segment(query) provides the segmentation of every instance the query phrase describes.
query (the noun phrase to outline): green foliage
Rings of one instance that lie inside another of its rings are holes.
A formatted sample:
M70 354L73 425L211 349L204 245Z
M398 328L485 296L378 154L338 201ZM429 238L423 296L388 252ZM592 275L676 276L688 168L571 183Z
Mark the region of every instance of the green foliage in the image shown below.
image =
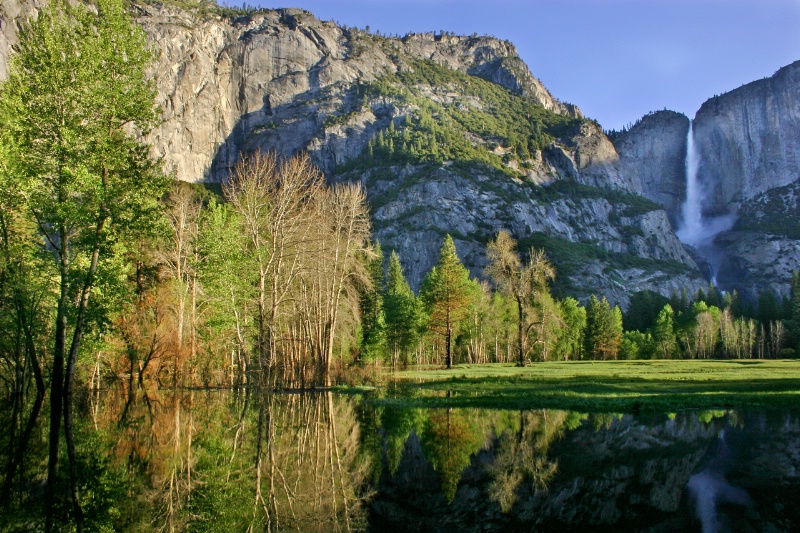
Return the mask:
M374 360L382 357L386 348L386 324L384 314L384 297L382 291L384 284L384 259L382 250L378 242L374 250L374 257L362 259L367 262L367 269L372 282L371 286L361 288L359 294L361 318L361 342L362 356L366 360Z
M796 201L800 193L800 186L796 183L783 187L775 188L760 196L743 204L742 210L737 217L733 230L738 231L749 231L768 234L795 240L800 239L800 202Z
M554 349L557 360L579 360L580 358L583 345L583 337L586 324L586 309L578 304L580 303L573 298L567 297L559 303L563 325Z
M589 262L596 261L606 263L616 269L639 268L652 271L660 271L669 274L681 275L687 272L688 267L676 261L651 259L636 255L609 251L597 245L583 242L574 242L564 238L553 236L540 232L533 232L528 237L520 239L520 247L528 247L532 246L546 250L558 271L561 275L555 285L557 292L568 293L578 288L570 286L568 276L576 273Z
M644 333L634 330L624 332L621 340L619 358L623 360L632 360L651 359L653 352L653 340L649 333Z
M439 477L445 499L449 503L453 501L461 475L465 468L469 466L471 455L479 450L483 442L482 436L474 429L474 423L466 418L463 414L448 410L432 412L429 416L421 437L422 444L428 458Z
M218 202L212 197L200 214L200 230L196 244L197 264L195 268L206 299L205 321L203 334L215 339L227 338L232 340L234 348L245 352L250 349L249 336L242 335L239 330L243 304L253 296L254 288L248 281L245 234L242 221L229 204Z
M55 517L61 417L68 439L73 431L70 404L76 364L84 335L110 323L110 315L127 295L125 268L129 243L152 236L162 213L159 201L170 182L149 155L149 147L136 136L147 132L156 121L155 84L146 74L153 57L142 28L130 20L120 0L98 0L92 10L87 5L53 1L33 21L21 27L19 49L10 59L8 79L0 86L0 140L4 181L20 194L17 206L25 219L35 220L40 239L44 239L59 280L58 291L47 295L56 310L52 338L46 343L52 346L50 445L47 491L48 523ZM69 446L71 486L77 487L75 450ZM81 513L76 512L77 527L81 528Z
M655 346L658 357L665 359L672 359L677 353L677 342L674 324L674 311L670 305L666 304L663 309L659 312L652 330L653 341Z
M617 217L635 217L653 211L662 209L660 205L644 197L617 189L596 187L579 183L574 180L558 180L547 186L535 188L535 193L537 198L547 202L558 200L565 196L577 199L607 199L614 207L613 214ZM628 231L637 232L633 229Z
M397 408L393 406L387 406L382 410L380 421L384 434L389 473L395 474L398 470L404 446L410 434L415 429L420 435L426 420L425 411Z
M787 346L795 349L795 354L800 354L800 273L794 272L792 278L790 300L790 317L784 321L787 336Z
M420 336L422 324L422 310L419 302L412 291L402 271L402 267L397 253L393 251L389 260L386 287L383 297L386 328L386 341L392 353L392 361L395 366L401 358L403 363L407 363L409 351L417 344Z
M451 367L452 361L451 352L453 339L457 325L465 318L473 298L469 276L469 272L463 265L458 257L452 237L447 235L440 251L440 256L437 263L424 279L420 297L425 304L428 316L429 329L445 338L446 362L447 368Z
M440 164L448 160L482 164L508 175L518 175L505 164L510 160L528 160L533 152L541 150L557 137L575 128L581 121L549 111L530 99L516 94L497 84L449 68L431 61L403 57L404 66L397 74L385 76L371 83L357 86L354 97L363 106L368 104L369 99L388 98L410 108L409 114L399 121L392 120L386 129L378 133L361 156L341 166L336 172L344 172L355 169L366 170L376 165ZM429 90L441 91L446 88L460 95L452 102L440 103L430 98ZM354 111L327 119L331 125L347 121Z
M635 330L640 332L644 332L653 326L659 313L669 301L667 298L653 291L647 290L643 290L632 295L627 311L624 315L623 320L624 326L626 330Z
M584 357L593 359L608 360L617 358L622 334L622 318L619 306L612 309L605 297L600 301L592 294L586 308L586 327L584 339L585 346Z
M218 16L231 18L251 15L265 9L245 2L239 7L234 7L225 2L221 5L214 0L137 0L145 4L156 5L173 6L193 13L197 15L204 16L214 15ZM127 2L132 2L132 0L124 0Z

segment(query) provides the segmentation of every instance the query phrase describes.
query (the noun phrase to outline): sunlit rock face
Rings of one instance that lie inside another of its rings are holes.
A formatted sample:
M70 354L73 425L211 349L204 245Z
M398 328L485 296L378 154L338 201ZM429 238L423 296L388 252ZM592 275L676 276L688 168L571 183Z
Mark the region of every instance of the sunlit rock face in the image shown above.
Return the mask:
M510 43L489 37L463 37L414 33L402 39L383 38L316 19L312 14L301 10L266 11L231 20L213 16L200 17L178 10L146 6L140 8L138 20L161 55L152 73L157 77L163 122L148 138L179 179L187 181L222 180L242 150L266 149L288 154L307 150L326 173L360 153L377 130L387 126L385 114L400 114L391 104L371 106L340 123L328 120L333 114L353 106L358 98L353 91L355 83L367 83L403 68L402 61L395 61L389 56L399 54L436 61L455 70L472 73L501 84L559 113L579 112L557 101L530 73Z
M695 135L700 154L699 179L708 186L709 196L707 204L710 211L736 210L741 205L772 189L788 185L800 179L800 72L800 60L777 71L772 77L753 82L705 102L697 114L695 121Z
M693 128L697 159L696 183L702 196L696 206L703 225L710 228L717 222L726 222L714 232L712 242L705 243L707 261L711 264L719 287L728 291L737 290L753 301L763 289L787 296L792 271L800 268L800 224L798 215L800 174L800 61L780 69L771 77L756 81L706 101L696 115ZM638 193L657 202L667 210L674 227L680 228L687 214L680 212L687 188L686 160L688 119L676 113L665 111L648 115L628 131L613 138L620 157L619 167L637 178L634 188Z
M19 25L25 21L30 17L35 15L41 7L47 4L47 0L4 0L0 6L0 82L7 77L9 57L13 53L13 49L19 42Z

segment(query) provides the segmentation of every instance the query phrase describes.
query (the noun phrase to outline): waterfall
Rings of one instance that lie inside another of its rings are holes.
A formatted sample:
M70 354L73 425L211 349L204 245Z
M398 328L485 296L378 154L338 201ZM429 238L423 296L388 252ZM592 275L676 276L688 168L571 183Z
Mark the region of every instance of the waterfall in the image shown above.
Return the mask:
M698 179L698 172L700 164L700 155L695 142L692 122L690 122L687 138L687 150L685 163L686 175L686 198L681 207L681 220L676 234L681 242L695 248L708 262L711 267L711 281L716 287L716 277L721 260L721 252L715 248L713 241L716 235L733 227L735 220L734 215L725 215L708 218L703 216L703 205L707 192Z
M697 248L702 242L703 234L702 198L703 194L698 180L699 156L694 138L692 121L690 121L687 137L687 150L685 163L686 181L686 198L681 207L682 222L677 232L680 241Z

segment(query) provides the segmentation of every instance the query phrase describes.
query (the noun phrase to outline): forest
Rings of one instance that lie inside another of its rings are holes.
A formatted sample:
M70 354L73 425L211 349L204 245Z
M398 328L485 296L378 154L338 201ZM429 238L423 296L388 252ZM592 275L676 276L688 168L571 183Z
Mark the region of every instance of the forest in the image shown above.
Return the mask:
M722 295L713 286L694 295L635 294L627 314L601 297L584 302L552 295L551 285L557 274L545 248L518 249L514 237L501 229L486 246L486 269L477 279L460 263L454 239L445 235L438 261L416 293L404 277L401 258L373 240L366 193L359 184L330 184L304 153L286 159L270 153L243 154L221 189L179 183L166 174L141 138L158 120L154 82L144 74L153 57L142 30L131 22L120 0L98 0L98 11L54 1L22 31L19 51L11 58L9 79L0 86L0 397L6 462L1 493L9 495L40 417L49 416L47 506L53 508L63 437L70 470L75 464L73 397L75 389L96 390L121 382L127 391L159 387L260 387L270 389L303 389L379 381L382 369L421 365L446 366L469 363L634 359L795 357L800 339L800 277L794 276L790 299L764 293L758 302L745 302L735 293ZM395 143L421 152L447 138L425 114L414 129L388 130L369 145L369 159L391 152ZM534 127L536 135L522 142L524 131L508 130L523 153L546 142L547 133ZM74 472L69 471L76 516L81 514ZM441 157L457 157L457 143L446 143L450 151L435 151ZM453 115L452 120L465 121L475 117Z

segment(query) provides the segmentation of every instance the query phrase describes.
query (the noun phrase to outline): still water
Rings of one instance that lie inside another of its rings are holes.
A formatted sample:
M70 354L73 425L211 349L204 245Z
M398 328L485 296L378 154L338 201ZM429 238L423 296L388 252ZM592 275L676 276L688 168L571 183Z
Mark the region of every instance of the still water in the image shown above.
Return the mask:
M82 399L78 436L83 501L89 530L104 528L120 531L459 531L799 531L800 519L800 411L697 411L657 414L580 413L554 410L518 411L463 409L408 409L374 398L331 393L266 395L242 391L138 392L132 396L111 390Z

